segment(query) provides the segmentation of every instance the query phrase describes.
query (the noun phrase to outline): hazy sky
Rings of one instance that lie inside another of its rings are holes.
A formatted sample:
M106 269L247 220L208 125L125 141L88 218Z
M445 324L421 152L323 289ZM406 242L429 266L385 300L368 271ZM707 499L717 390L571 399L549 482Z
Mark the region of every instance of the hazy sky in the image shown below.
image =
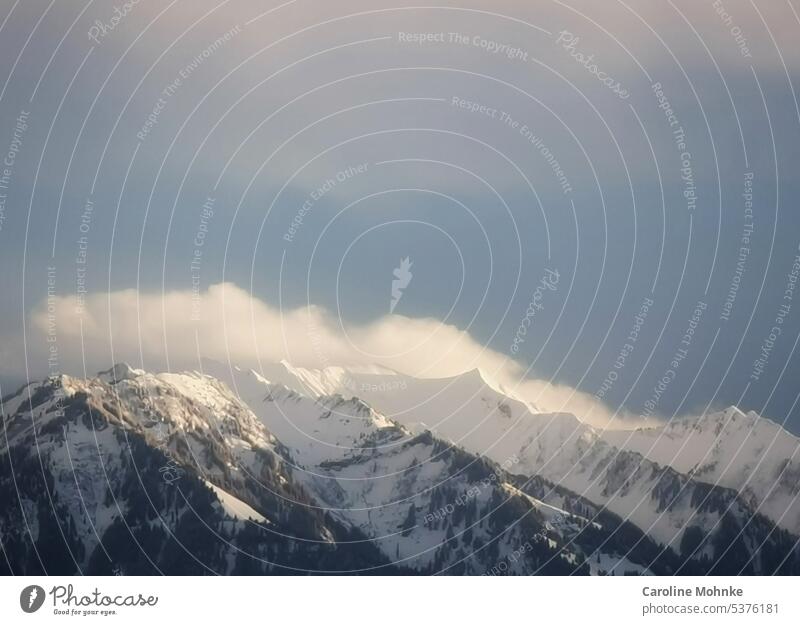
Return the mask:
M94 371L123 358L145 366L189 366L199 351L220 357L229 342L237 359L284 357L310 366L374 360L434 376L476 366L501 369L506 379L550 380L564 390L563 406L576 409L574 388L613 411L668 417L733 404L757 410L800 432L798 398L800 302L791 288L800 246L800 140L798 10L790 1L526 2L412 2L280 2L0 0L0 146L6 159L0 218L2 390L48 373ZM393 274L405 257L413 264L391 316ZM229 285L231 313L224 313L222 281ZM553 393L546 407L562 407Z

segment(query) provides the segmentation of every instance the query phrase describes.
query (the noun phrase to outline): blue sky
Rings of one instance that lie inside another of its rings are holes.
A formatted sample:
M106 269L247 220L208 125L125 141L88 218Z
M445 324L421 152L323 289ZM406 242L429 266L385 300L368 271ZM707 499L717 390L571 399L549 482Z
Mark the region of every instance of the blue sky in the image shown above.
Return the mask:
M385 2L296 3L271 11L242 2L133 3L113 29L114 3L0 2L1 146L18 143L0 230L2 369L2 390L46 373L46 339L31 326L31 316L46 303L48 267L56 267L55 294L76 296L79 274L91 296L135 288L142 293L187 292L226 281L279 311L321 306L333 329L363 328L387 320L394 268L410 257L413 276L394 315L441 322L467 332L476 344L519 362L527 375L595 395L602 387L605 406L638 416L650 401L663 418L734 404L761 412L800 432L797 392L800 304L786 293L800 241L797 174L800 157L796 31L800 26L791 4L725 1L721 16L711 3L536 2L467 3L420 10ZM545 293L519 349L511 355L510 347L546 269L559 271L558 287ZM85 324L90 369L110 366L109 336ZM69 371L82 361L79 347L68 341L70 316L60 313L60 368ZM303 221L290 242L284 236L300 211ZM600 80L621 84L630 97L622 98ZM371 345L352 345L367 361ZM407 34L427 36L429 41L410 43ZM20 131L16 119L25 112L27 129ZM152 331L141 327L118 330L135 334ZM647 318L635 320L648 299ZM76 260L86 250L85 272ZM112 352L135 361L141 355ZM684 146L673 131L683 128Z

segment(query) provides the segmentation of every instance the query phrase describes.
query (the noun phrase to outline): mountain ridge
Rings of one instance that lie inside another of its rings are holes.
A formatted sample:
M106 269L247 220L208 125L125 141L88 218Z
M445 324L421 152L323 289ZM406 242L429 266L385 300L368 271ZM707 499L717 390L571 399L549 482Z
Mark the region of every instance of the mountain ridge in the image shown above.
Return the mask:
M4 400L4 438L0 456L6 470L0 474L0 493L19 505L0 517L0 540L11 552L33 558L43 537L22 530L30 516L82 556L77 559L51 546L63 563L98 570L106 537L135 551L143 544L159 544L147 563L137 555L128 565L129 572L174 566L164 554L174 556L189 527L211 536L198 548L206 566L219 573L307 570L483 574L516 574L786 572L797 566L794 539L749 508L733 490L710 486L648 461L635 451L618 450L571 414L531 414L526 405L503 395L473 374L448 382L340 369L336 377L310 381L300 392L250 370L220 366L215 376L199 371L154 374L120 363L88 380L64 376L29 385ZM21 499L13 480L15 467L37 465L51 498L49 511L30 487ZM403 414L408 424L375 407L381 403L401 409L425 396L428 426L415 410ZM320 382L341 384L347 374L367 398L350 393L318 395L312 389L331 390ZM507 439L488 453L474 444L481 430ZM723 546L730 540L742 543L731 560ZM636 497L648 512L643 516L629 513ZM389 377L405 381L405 387L377 384ZM175 498L185 484L192 507ZM466 420L474 432L459 432L456 426ZM664 516L673 526L648 525ZM203 513L192 521L195 507Z

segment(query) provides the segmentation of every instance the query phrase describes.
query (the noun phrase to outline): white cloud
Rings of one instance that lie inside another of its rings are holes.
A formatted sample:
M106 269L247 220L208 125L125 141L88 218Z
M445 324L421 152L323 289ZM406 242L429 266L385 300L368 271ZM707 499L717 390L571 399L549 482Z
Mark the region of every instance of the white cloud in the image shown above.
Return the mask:
M232 283L220 283L199 294L191 291L141 292L130 289L88 296L79 311L75 297L59 296L42 302L33 310L29 320L28 359L32 380L49 374L48 359L56 348L56 370L76 375L90 375L121 360L149 370L197 369L200 355L258 369L259 364L284 359L297 366L318 368L333 365L359 365L376 363L410 375L425 377L450 377L478 367L491 380L546 411L569 411L596 425L606 425L613 416L608 407L590 395L566 386L524 376L524 368L513 359L479 344L468 333L434 319L389 315L363 326L346 325L320 307L311 306L288 310L275 308ZM21 341L5 340L2 362L3 374L19 373ZM617 415L613 425L620 428L629 415ZM48 339L54 329L56 340Z

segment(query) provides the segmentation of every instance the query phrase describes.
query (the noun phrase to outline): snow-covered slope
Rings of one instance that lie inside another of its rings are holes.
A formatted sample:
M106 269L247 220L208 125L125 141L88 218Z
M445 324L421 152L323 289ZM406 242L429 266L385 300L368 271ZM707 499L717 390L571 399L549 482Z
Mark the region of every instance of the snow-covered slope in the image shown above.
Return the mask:
M216 367L215 374L225 378L288 450L287 461L296 468L294 477L341 521L373 537L374 544L393 561L423 572L447 571L473 574L482 573L501 560L505 573L566 572L577 567L585 556L578 545L567 546L565 536L549 524L541 504L507 483L507 473L517 461L514 457L497 466L438 439L425 431L414 433L372 409L365 401L355 397L302 394L281 384L272 384L256 372ZM587 522L562 510L564 518L573 518L577 530ZM529 548L513 560L509 557L519 546L529 544ZM316 389L328 390L321 384L313 383ZM215 368L208 363L205 371Z
M317 370L293 368L283 363L280 370L281 381L294 387L298 393L312 398L335 392L347 397L357 396L390 419L415 432L427 430L470 451L501 463L512 457L519 459L514 471L530 476L540 476L601 506L637 526L658 542L681 552L683 546L692 545L698 532L707 537L707 544L739 527L731 538L740 533L755 546L769 532L762 517L753 515L759 503L747 490L739 497L736 482L719 482L732 488L714 488L708 467L700 475L688 466L674 467L645 453L645 445L622 449L617 446L625 432L604 435L568 413L537 413L533 407L503 394L476 370L448 379L419 379L390 372L375 373L336 368ZM790 463L784 479L778 482L783 498L778 504L775 496L757 511L796 532L797 528L787 515L781 516L796 494L796 480ZM787 435L770 468L765 468L765 480L791 458L793 437ZM691 547L696 557L710 556L712 549ZM211 364L221 376L227 368ZM740 477L747 474L748 464L741 466ZM755 557L753 566L761 566Z
M391 565L360 534L330 518L292 478L292 469L280 459L285 451L254 414L220 382L198 374L150 374L120 365L88 381L63 376L28 386L2 403L5 409L14 408L14 413L3 412L4 435L0 449L0 539L15 573L108 573L115 564L128 573L255 573L357 569Z
M639 429L632 432L610 431L603 434L604 440L618 447L637 452L663 466L670 466L679 472L694 476L698 480L735 489L747 500L750 506L790 531L800 535L800 440L773 422L753 412L744 413L733 406L723 411L692 418L676 419L660 427Z
M204 360L204 371L228 383L245 402L252 404L253 394L263 395L263 384L277 383L295 391L298 395L315 398L338 395L347 399L358 398L391 420L401 424L412 432L430 431L436 435L501 463L520 453L520 438L530 438L527 433L541 433L541 423L533 406L501 392L498 385L488 380L476 369L455 377L439 379L415 378L387 370L332 367L319 370L292 367L286 363L264 366L260 372L245 371L209 360ZM566 429L580 423L574 417L563 415L569 423L557 426Z
M570 414L544 414L506 394L476 371L444 380L420 380L380 368L301 370L282 362L256 372L204 361L202 372L152 374L120 364L88 381L64 376L31 385L3 400L3 435L0 445L0 540L14 572L108 572L112 562L123 562L124 572L151 573L330 571L495 574L568 573L761 573L798 571L795 537L754 512L754 501L730 488L712 485L644 456L645 449L622 449ZM748 437L726 437L728 447L738 441L756 455ZM652 432L637 432L644 446Z
M90 380L81 380L65 376L29 386L3 403L15 412L3 416L5 436L0 451L0 499L5 503L0 518L0 537L16 572L102 572L114 561L126 572L272 572L278 570L389 572L399 570L480 574L501 562L505 573L574 573L588 570L579 547L566 547L567 539L550 525L528 496L506 491L504 470L427 435L415 436L375 412L360 400L334 397L312 400L282 386L252 379L262 393L250 397L258 416L222 382L199 372L152 374L120 364ZM280 441L269 429L273 426L287 442ZM578 528L581 519L565 512Z

